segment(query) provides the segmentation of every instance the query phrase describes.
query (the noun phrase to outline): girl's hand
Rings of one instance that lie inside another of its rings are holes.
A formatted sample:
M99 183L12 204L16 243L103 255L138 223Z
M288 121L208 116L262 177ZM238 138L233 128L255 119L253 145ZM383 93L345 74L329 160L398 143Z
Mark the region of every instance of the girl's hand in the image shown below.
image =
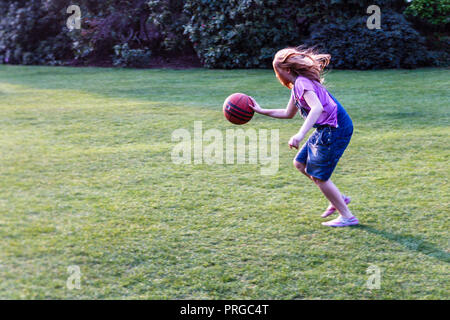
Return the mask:
M289 146L291 150L293 147L298 150L300 142L303 140L304 137L305 136L299 133L291 137L291 139L289 141Z
M250 97L249 98L251 99L252 103L248 105L256 112L259 113L261 113L263 109L261 108L254 98Z

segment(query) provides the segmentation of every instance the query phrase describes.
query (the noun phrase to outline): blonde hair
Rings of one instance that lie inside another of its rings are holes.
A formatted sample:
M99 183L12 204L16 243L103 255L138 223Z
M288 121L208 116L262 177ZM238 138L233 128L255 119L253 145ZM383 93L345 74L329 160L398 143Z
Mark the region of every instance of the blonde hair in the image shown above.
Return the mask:
M276 74L282 85L283 85L291 89L293 85L290 80L286 79L278 72L279 68L287 69L297 76L301 75L311 80L315 80L321 84L324 82L323 73L324 68L329 64L331 57L329 54L319 54L312 48L305 48L301 46L299 47L291 47L280 50L276 53L273 62L273 67Z

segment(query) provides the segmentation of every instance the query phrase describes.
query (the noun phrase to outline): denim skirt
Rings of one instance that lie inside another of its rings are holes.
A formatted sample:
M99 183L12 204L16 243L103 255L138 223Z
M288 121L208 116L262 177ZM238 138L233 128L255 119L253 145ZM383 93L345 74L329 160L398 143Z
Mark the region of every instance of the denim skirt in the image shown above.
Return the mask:
M306 173L314 177L325 181L329 179L342 155L350 142L353 132L353 124L351 119L341 104L330 94L330 95L337 104L338 127L324 126L314 126L317 128L301 148L296 157L295 160L306 165Z

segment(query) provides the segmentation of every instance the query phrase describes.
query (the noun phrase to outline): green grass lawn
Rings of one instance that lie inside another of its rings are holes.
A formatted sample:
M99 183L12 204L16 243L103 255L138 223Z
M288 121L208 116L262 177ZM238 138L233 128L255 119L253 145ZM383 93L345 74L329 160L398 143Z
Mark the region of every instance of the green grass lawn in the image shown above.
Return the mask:
M288 148L287 142L303 123L299 116L291 120L279 120L257 115L243 129L280 129L280 167L275 175L261 176L258 164L199 165L176 165L171 160L173 130L184 128L193 133L194 120L203 120L203 129L235 129L222 115L222 102L232 92L243 92L254 96L263 108L285 108L290 92L279 84L270 70L138 70L124 69L0 66L0 298L208 299L449 299L449 235L450 71L445 69L366 71L332 71L327 76L327 85L348 111L355 125L354 135L332 178L341 191L352 197L351 210L362 221L359 227L333 229L321 226L320 214L328 204L319 189L293 168L292 160L296 152ZM381 289L368 290L366 269L373 264L381 269ZM81 272L81 289L68 290L68 266L79 265Z

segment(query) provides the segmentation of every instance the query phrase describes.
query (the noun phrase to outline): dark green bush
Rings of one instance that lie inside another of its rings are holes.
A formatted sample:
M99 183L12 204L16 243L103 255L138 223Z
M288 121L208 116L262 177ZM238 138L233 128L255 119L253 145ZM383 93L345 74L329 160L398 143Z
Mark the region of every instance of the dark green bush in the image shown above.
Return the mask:
M405 15L419 19L421 22L429 25L446 27L450 22L450 0L414 0L408 7L405 11Z
M266 1L251 0L207 1L186 0L185 11L191 18L185 29L190 38L199 57L207 68L239 68L270 67L274 53L279 49L288 46L295 46L306 42L310 45L319 45L335 55L335 67L362 68L410 66L429 64L431 60L422 50L426 51L418 34L399 14L394 14L393 11L403 11L407 4L405 0L378 0L377 5L382 9L383 19L383 30L373 31L366 27L367 9L374 1L340 0L329 1L313 0L280 1L276 0ZM410 54L401 50L412 50ZM408 43L408 41L419 41L416 43ZM419 54L414 59L413 54ZM366 57L361 60L357 57Z
M68 35L68 30L65 24L65 18L67 15L65 11L66 7L57 1L34 0L32 1L9 1L3 0L0 5L0 63L21 64L47 64L54 65L61 64L72 56L71 47L71 40Z
M410 68L429 65L434 62L433 58L427 51L424 40L405 18L400 14L392 12L381 12L381 29L374 29L370 30L367 26L367 17L356 17L346 21L339 19L326 24L318 23L311 27L311 35L305 43L309 45L316 45L324 51L332 55L331 66L337 68L360 69L389 68Z
M80 2L83 20L82 30L75 30L71 32L75 57L78 62L85 63L94 63L100 61L112 61L115 53L114 46L119 45L126 44L133 49L139 49L150 45L152 38L146 24L150 11L146 1L142 0L135 0L99 1L85 0Z
M443 66L449 55L448 31L434 30L436 23L448 24L448 0L416 0L408 6L407 0L341 0L103 0L78 0L82 15L82 29L69 31L66 26L68 2L56 0L2 0L0 4L0 62L23 64L57 64L70 63L127 66L146 66L151 58L166 62L168 58L187 57L196 54L207 68L270 68L274 53L283 47L303 44L319 46L333 55L332 65L339 68L355 68L359 69L424 66L433 63ZM370 30L366 27L367 7L376 3L382 11L382 30ZM414 24L414 28L401 15L405 10ZM415 30L419 30L426 38L426 44L423 39Z
M126 44L130 50L151 50L155 55L160 56L175 54L176 56L180 52L192 50L188 37L183 34L183 26L187 20L183 12L183 0L159 0L155 1L143 0L123 0L99 2L94 2L90 0L83 0L82 5L84 26L82 31L71 33L74 45L75 57L78 61L89 63L110 58L117 60L114 47Z
M414 0L404 12L407 19L412 22L416 30L426 37L426 44L437 65L442 66L448 66L450 62L450 39L449 34L450 12L450 0Z
M150 11L148 22L159 36L158 41L153 41L153 50L162 55L169 54L174 54L176 55L184 51L192 51L192 46L188 37L184 33L184 25L188 22L188 18L184 11L184 0L150 0L148 4Z
M139 49L130 49L127 43L123 44L114 46L114 52L113 63L115 66L128 67L142 67L148 65L150 62L151 55L151 51L147 48Z
M204 65L211 68L261 68L270 67L272 58L277 49L284 46L299 44L302 39L307 20L315 15L315 6L302 7L301 4L307 2L299 0L275 1L239 0L221 1L206 1L186 0L185 5L185 12L191 18L185 27L185 31Z

